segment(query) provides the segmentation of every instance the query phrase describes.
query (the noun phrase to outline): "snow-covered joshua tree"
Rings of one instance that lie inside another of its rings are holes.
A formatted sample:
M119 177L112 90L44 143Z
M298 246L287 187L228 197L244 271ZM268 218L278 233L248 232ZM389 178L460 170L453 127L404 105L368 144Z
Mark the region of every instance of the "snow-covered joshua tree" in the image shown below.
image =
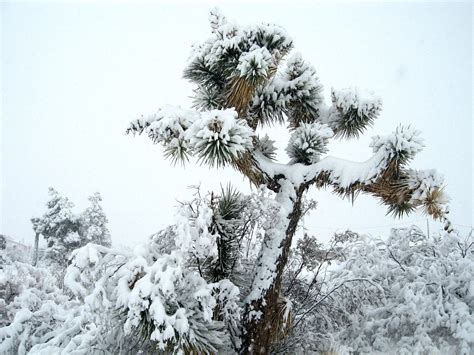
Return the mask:
M295 231L302 216L302 201L309 188L329 188L342 197L353 199L360 193L370 194L388 206L389 213L399 216L409 213L420 207L429 215L445 222L448 230L446 199L443 193L443 181L434 170L421 171L409 169L406 164L424 147L419 132L410 127L399 126L391 135L374 137L371 144L374 155L364 162L353 162L328 156L323 157L330 139L348 139L358 137L380 114L382 107L381 99L369 92L353 88L331 91L332 102L329 106L323 101L322 87L314 68L297 53L291 54L294 43L282 27L269 24L243 26L230 22L216 10L210 16L212 36L195 48L184 72L184 77L195 84L194 109L171 106L162 107L155 113L132 122L126 133L146 133L151 140L164 146L165 155L174 162L187 160L191 156L212 167L232 166L244 175L256 186L264 185L275 194L275 199L280 207L272 228L266 229L255 271L251 290L246 300L243 325L242 353L268 353L269 347L285 333L275 328L282 316L279 299L283 273ZM268 136L260 137L255 133L258 127L278 123L287 124L291 135L286 151L291 159L288 164L275 162L275 148Z

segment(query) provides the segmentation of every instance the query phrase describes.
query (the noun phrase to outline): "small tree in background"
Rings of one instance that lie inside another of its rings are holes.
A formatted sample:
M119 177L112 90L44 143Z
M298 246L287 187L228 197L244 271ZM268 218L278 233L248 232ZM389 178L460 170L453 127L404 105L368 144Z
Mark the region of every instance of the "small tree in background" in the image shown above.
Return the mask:
M372 195L388 206L388 212L398 217L410 213L419 207L432 217L446 222L446 228L450 229L446 214L446 198L443 193L443 181L434 170L421 171L409 169L408 164L423 147L419 132L410 127L399 126L391 135L374 137L371 144L373 156L364 162L358 163L323 155L328 152L328 140L356 138L370 126L380 114L382 107L381 99L369 92L352 88L331 91L331 104L327 106L322 97L322 86L314 68L297 53L290 55L294 42L281 27L269 24L241 26L231 22L216 11L211 13L211 37L195 48L184 72L184 77L196 85L193 110L169 106L162 107L156 113L132 122L126 132L133 133L146 133L151 140L164 146L166 156L174 162L187 160L192 156L211 167L233 166L257 186L263 185L273 193L278 212L266 230L255 267L252 284L246 298L243 318L242 353L268 353L272 345L286 335L285 329L275 329L289 323L281 320L287 315L283 308L281 289L283 276L294 234L302 216L304 196L309 188L331 188L336 194L353 200L360 192ZM258 127L271 125L285 122L291 135L286 150L291 161L287 164L276 163L273 143L267 136L259 137L256 132Z
M87 243L89 242L109 247L111 244L111 237L107 225L108 221L106 216L100 203L102 200L100 193L98 191L88 198L90 202L90 206L79 216L80 228L79 230L81 235L84 240L83 243Z
M31 220L35 234L35 248L34 265L37 258L37 242L39 235L43 235L47 243L46 256L52 260L65 265L68 256L71 251L81 246L81 239L78 233L79 227L79 221L72 211L74 204L66 197L61 196L54 188L50 187L48 191L50 198L46 204L47 210L41 218L32 218Z
M49 190L50 199L46 204L47 210L43 216L32 218L31 220L35 234L35 242L33 260L33 265L37 265L39 237L41 234L47 242L46 257L65 266L69 255L74 250L89 243L93 243L106 246L111 246L111 239L110 234L106 225L108 221L100 204L101 197L98 192L88 198L91 204L83 213L78 216L72 210L74 204L66 197L61 196L54 188L50 187Z

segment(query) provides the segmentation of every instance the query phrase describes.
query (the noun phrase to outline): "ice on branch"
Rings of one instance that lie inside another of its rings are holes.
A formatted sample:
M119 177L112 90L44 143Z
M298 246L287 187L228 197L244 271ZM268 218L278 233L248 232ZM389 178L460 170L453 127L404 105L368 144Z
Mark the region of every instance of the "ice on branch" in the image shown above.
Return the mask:
M386 151L392 159L395 159L402 164L404 164L410 160L419 152L424 148L423 140L420 136L420 131L416 130L409 126L398 126L396 130L391 135L383 136L374 136L370 145L373 149L373 152L376 153L382 150Z
M349 138L359 136L368 126L372 125L374 121L378 116L382 109L382 102L381 98L368 91L360 90L356 88L349 88L340 90L332 89L331 93L332 101L332 106L329 111L329 115L327 118L328 123L338 135Z
M306 124L308 123L302 123L299 127L294 130L290 138L286 151L292 160L292 163L302 163L307 165L315 163L320 160L320 156L328 151L327 146L329 138L333 137L333 132L327 125L316 123Z
M273 61L272 56L266 48L257 48L249 52L244 53L240 56L239 61L237 68L240 72L240 76L247 79L248 81L257 83L261 80L267 77L267 74L271 65Z
M233 160L252 147L252 141L253 131L244 120L239 120L236 110L231 109L224 110L215 110L207 112L203 112L200 119L195 121L188 131L186 135L190 147L200 160L212 166L220 167L232 162Z

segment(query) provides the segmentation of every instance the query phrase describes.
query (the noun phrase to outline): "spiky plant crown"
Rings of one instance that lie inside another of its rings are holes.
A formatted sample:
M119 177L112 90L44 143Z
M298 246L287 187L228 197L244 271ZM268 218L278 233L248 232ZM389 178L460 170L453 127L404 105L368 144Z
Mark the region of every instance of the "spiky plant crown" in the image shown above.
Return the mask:
M248 127L246 122L238 119L237 112L231 109L225 110L214 110L202 113L201 118L191 126L187 133L190 147L198 158L211 166L220 167L230 163L248 149L252 147L252 141L253 131Z
M165 146L165 155L175 161L187 159L188 155L197 157L200 162L217 167L231 165L247 177L255 185L263 184L277 193L280 187L279 179L289 177L287 168L272 162L276 152L269 139L257 137L256 130L259 126L286 123L292 133L287 151L291 159L290 164L301 163L311 168L294 184L304 184L307 189L312 183L318 187L331 186L337 194L354 198L360 192L369 193L381 199L395 215L403 215L423 205L426 212L436 218L443 218L446 200L441 192L444 186L433 184L429 193L416 198L416 187L410 185L406 166L421 149L423 145L418 132L409 127L398 127L392 135L374 137L371 144L375 155L365 163L354 163L321 156L327 152L327 142L331 137L344 139L357 137L372 125L382 110L382 100L371 92L352 88L331 91L331 106L325 105L322 94L322 86L314 68L296 52L284 60L293 48L293 41L282 27L269 24L242 26L229 21L217 11L212 11L210 19L212 34L208 39L194 48L184 71L184 77L196 85L194 103L199 112L179 109L166 115L162 113L132 122L127 132L138 133L146 132L152 140ZM326 131L314 127L328 127Z
M380 113L382 108L382 100L370 92L365 92L355 88L338 90L331 89L331 95L333 106L333 112L336 116L333 127L337 135L348 138L354 137L358 137L367 127L372 125Z
M302 123L299 127L294 130L292 134L286 151L292 160L293 162L302 163L307 165L315 163L320 160L320 156L328 151L327 145L329 140L333 135L333 131L326 125L318 123L309 124L307 123Z

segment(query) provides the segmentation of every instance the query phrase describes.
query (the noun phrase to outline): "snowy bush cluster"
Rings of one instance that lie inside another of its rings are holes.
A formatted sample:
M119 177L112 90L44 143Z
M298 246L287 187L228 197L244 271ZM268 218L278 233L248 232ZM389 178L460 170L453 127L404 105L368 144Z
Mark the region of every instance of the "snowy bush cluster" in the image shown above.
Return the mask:
M130 253L91 243L73 251L65 274L63 290L49 269L12 261L9 257L0 271L0 297L2 316L0 327L0 351L8 353L89 353L94 350L109 353L143 352L212 354L217 353L236 353L240 346L244 304L250 298L258 298L258 289L251 277L263 256L257 254L255 246L263 242L262 233L280 229L273 221L282 208L263 190L258 194L244 197L229 187L216 194L201 195L198 189L194 199L179 206L176 216L176 223L154 235ZM285 331L286 336L275 341L272 352L277 353L307 353L332 350L368 352L432 352L469 354L474 345L474 285L472 279L474 271L474 245L472 234L464 238L456 234L443 234L427 237L416 227L394 230L386 241L347 232L336 235L328 246L307 235L298 239L292 249L283 279L280 307L286 326L275 331ZM306 201L307 209L314 208L314 202Z
M444 234L428 237L417 227L393 230L387 241L362 240L354 245L347 259L335 273L336 277L367 278L381 286L383 290L382 298L379 305L363 305L361 316L354 318L349 327L343 331L342 337L354 350L365 352L379 351L389 352L396 348L399 353L411 354L416 353L470 354L474 348L474 267L474 253L472 233L466 238L453 234Z

